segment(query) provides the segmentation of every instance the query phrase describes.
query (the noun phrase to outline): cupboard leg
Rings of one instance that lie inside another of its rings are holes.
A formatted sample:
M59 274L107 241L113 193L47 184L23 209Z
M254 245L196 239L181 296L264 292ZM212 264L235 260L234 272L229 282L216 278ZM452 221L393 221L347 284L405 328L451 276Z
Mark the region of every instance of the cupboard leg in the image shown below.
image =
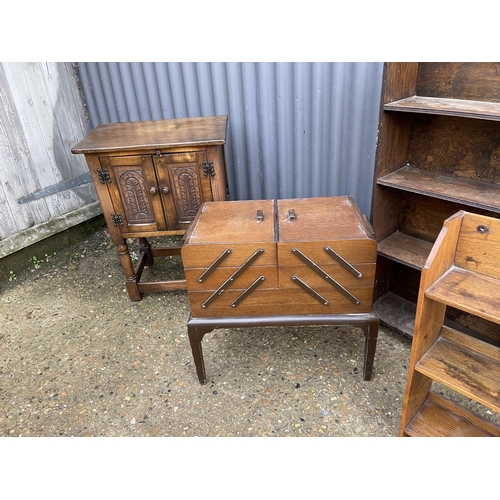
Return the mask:
M142 294L139 290L138 285L138 279L135 273L132 261L126 241L122 241L124 243L116 245L122 267L123 267L126 277L126 286L129 296L132 301L140 301L142 298Z
M154 263L154 258L151 251L151 246L147 239L148 238L139 238L139 245L140 252L141 254L145 254L144 264L147 266L152 266Z

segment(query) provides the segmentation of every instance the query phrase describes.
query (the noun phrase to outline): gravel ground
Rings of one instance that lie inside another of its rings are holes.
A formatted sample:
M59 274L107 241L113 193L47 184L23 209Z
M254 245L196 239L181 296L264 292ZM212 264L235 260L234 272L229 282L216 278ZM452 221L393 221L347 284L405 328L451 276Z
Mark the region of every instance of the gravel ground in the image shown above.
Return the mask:
M186 324L189 314L189 302L185 290L146 295L141 302L131 302L125 290L122 270L106 229L102 229L84 241L58 252L3 286L0 295L0 316L3 326L0 336L0 435L7 436L397 436L410 344L410 340L382 327L380 331L372 381L364 381L362 377L364 338L360 329L347 327L256 328L215 331L205 336L203 342L208 384L201 386L198 381L187 336ZM182 275L182 267L178 258L158 259L150 272Z
M191 499L211 492L220 499L247 498L277 498L332 497L332 479L340 478L343 491L356 491L356 496L380 494L387 498L400 498L402 485L389 476L406 477L412 466L410 457L424 454L427 467L449 477L469 478L469 482L441 483L445 494L490 496L496 489L496 461L483 459L494 455L493 440L467 440L468 453L483 460L465 460L462 440L438 440L422 449L423 440L393 439L333 440L327 438L344 437L395 437L398 433L411 340L381 325L372 380L362 380L364 340L360 329L349 327L257 328L215 331L205 336L203 342L208 383L202 386L198 382L185 327L190 311L186 292L180 291L146 295L141 302L131 302L126 294L122 270L106 229L99 229L86 239L31 264L31 268L0 284L0 434L2 440L0 496L7 497L66 499L69 491L98 498L139 498L149 495L162 498L174 490ZM180 278L183 273L179 259L158 259L147 274ZM230 437L322 437L328 439L290 440L209 440L211 436ZM144 439L92 440L54 439L59 436L140 437ZM54 437L50 441L35 439L12 440L7 437ZM145 438L149 436L170 437L169 441ZM178 440L182 436L198 436L196 440Z
M106 229L100 229L87 239L48 257L1 287L0 294L0 436L293 436L397 436L411 344L410 339L381 325L371 381L364 381L362 375L364 340L361 330L350 327L254 328L215 331L205 336L203 342L208 384L199 385L186 331L189 303L185 290L146 295L141 302L131 302L125 290L122 270ZM177 258L160 259L148 272L175 277L182 276L182 266Z

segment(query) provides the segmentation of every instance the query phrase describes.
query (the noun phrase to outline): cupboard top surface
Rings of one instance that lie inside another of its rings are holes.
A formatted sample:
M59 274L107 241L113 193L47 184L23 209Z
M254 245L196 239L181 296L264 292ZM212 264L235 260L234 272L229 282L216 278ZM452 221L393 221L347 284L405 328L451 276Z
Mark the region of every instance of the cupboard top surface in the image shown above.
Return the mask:
M202 146L207 145L224 145L226 140L227 116L213 116L209 117L181 118L174 119L102 124L89 133L86 137L72 148L73 154L119 151L135 151L143 149L159 149L169 147Z

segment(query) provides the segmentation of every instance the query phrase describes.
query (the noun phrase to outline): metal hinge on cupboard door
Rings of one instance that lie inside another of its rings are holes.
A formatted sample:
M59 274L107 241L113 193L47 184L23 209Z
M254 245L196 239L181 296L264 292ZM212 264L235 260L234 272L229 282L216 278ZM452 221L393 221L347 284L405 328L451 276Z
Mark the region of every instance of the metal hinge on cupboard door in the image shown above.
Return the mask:
M113 222L114 226L122 226L123 224L122 218L120 214L111 214L111 218Z
M210 161L208 162L202 162L204 175L206 177L211 176L211 177L215 176L215 172L213 164L214 163Z
M103 170L97 169L97 173L99 177L101 183L103 184L107 183L111 183L111 180L110 175L108 169L104 168Z

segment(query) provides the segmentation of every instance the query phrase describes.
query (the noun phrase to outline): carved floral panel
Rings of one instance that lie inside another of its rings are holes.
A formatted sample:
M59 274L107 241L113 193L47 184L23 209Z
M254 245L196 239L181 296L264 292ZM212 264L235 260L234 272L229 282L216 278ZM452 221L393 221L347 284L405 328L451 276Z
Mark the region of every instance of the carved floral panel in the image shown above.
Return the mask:
M134 224L147 224L154 223L155 219L148 191L147 183L142 171L138 170L127 170L119 175L117 180L127 220L129 225Z
M198 171L196 167L173 167L170 171L171 177L175 192L175 200L178 212L179 222L188 222L194 218L202 202L202 199L198 175Z

